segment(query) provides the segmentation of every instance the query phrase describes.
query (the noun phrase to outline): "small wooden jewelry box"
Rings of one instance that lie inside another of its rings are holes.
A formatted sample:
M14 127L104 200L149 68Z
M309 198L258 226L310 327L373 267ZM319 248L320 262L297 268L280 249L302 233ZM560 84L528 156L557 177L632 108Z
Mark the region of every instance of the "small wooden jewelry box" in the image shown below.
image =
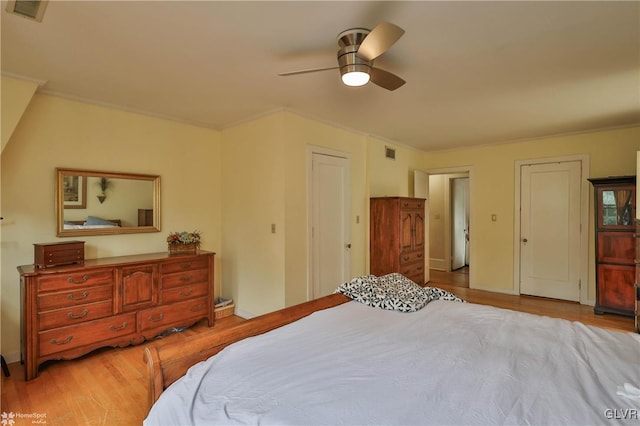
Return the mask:
M65 242L42 243L34 244L34 264L36 268L40 268L72 264L84 264L84 241L67 241Z

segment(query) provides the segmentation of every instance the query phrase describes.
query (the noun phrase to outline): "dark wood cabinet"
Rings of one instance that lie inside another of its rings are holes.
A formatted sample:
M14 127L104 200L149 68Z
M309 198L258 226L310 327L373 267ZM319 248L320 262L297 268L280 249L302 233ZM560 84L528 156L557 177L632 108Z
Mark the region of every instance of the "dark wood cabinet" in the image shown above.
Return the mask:
M154 225L153 221L154 219L154 213L153 209L138 209L138 226L152 226Z
M636 224L635 241L636 247L635 270L635 289L634 287L635 295L635 331L640 334L640 219L635 219Z
M178 254L160 253L86 260L84 264L42 268L26 265L18 267L21 285L21 347L26 381L36 377L39 365L48 360L76 358L100 347L137 344L154 337L170 328L189 326L202 319L207 319L209 327L214 324L214 253L201 251L194 254Z
M396 272L404 275L420 285L425 283L425 199L398 197L376 197L370 199L370 273L378 276Z
M595 312L599 314L611 313L629 316L634 316L636 301L635 277L636 273L636 247L635 232L636 180L635 176L593 178L588 180L594 185L595 215L596 275L596 299Z
M120 284L121 304L123 312L126 312L142 308L151 306L157 303L158 297L157 284L158 286L157 271L158 267L154 264L148 265L140 265L129 267L123 267L118 269L118 281Z

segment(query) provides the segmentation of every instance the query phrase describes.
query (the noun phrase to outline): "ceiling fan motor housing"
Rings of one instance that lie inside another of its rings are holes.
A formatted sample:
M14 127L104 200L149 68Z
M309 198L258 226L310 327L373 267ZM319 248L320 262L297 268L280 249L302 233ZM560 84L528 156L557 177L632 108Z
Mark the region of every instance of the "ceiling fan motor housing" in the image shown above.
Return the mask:
M352 72L363 72L369 74L374 61L369 61L358 56L357 52L361 44L369 33L369 30L360 28L347 30L339 34L337 38L340 48L337 53L337 57L341 75Z

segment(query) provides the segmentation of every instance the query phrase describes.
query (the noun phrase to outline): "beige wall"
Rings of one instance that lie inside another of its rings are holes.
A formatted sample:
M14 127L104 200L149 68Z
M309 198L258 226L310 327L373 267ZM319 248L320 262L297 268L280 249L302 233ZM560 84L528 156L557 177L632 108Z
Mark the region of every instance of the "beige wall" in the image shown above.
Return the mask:
M472 287L510 293L518 292L514 280L514 262L513 258L514 226L515 162L521 160L587 154L590 159L590 173L592 177L614 175L636 175L635 153L640 147L640 127L548 138L531 141L478 148L425 154L424 169L433 169L469 166L474 168L470 184L471 206L470 210L471 248ZM589 296L593 299L595 291L593 249L593 211L588 226L590 235L589 282ZM491 222L491 214L497 214L497 222ZM589 205L591 210L594 203L590 200Z
M14 130L38 87L37 83L2 76L0 82L1 108L1 124L0 128L1 138L1 148L3 151Z
M285 274L284 229L285 218L283 116L276 113L223 131L222 153L224 160L222 164L222 177L224 184L222 191L222 240L224 251L221 257L223 265L222 292L224 296L233 298L239 313L243 316L253 316L284 307L284 278ZM271 224L276 225L276 233L271 233Z
M154 233L86 237L86 258L95 258L166 250L165 236L171 231L199 229L202 233L202 249L220 252L221 207L220 132L45 95L34 95L1 156L1 171L3 216L1 241L2 353L13 360L19 351L19 283L16 266L33 263L33 243L56 241L54 200L55 168L60 167L162 175L161 199L162 232Z
M350 158L351 178L351 233L352 239L351 276L365 274L366 226L363 215L366 207L365 160L365 136L313 121L288 112L280 112L223 131L223 231L223 293L236 300L239 313L246 316L257 315L307 300L308 242L308 184L307 167L309 147L319 147L342 152ZM271 232L271 224L276 225L276 234Z
M367 168L369 192L369 197L396 196L413 196L413 174L414 170L424 170L424 157L425 153L411 148L369 137L367 147ZM385 147L396 148L396 156L395 160L390 159L385 157Z

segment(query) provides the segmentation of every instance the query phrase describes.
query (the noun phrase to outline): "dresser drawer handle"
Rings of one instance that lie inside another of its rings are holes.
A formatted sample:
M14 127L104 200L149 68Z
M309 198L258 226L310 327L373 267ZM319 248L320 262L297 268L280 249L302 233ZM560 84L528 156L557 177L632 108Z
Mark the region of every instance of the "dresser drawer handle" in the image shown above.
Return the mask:
M202 310L203 304L201 303L196 306L194 306L190 307L190 311L195 312Z
M60 345L66 344L70 342L72 340L73 336L71 335L69 335L66 339L61 341L57 341L56 339L51 339L50 342L51 344Z
M181 269L186 270L191 269L192 265L191 263L181 263L180 266Z
M85 317L89 312L88 310L84 309L81 314L76 315L71 312L70 312L67 314L68 318L73 319L77 319Z
M150 316L147 318L149 322L150 321L157 322L162 320L164 318L164 314L162 312L160 315L156 317Z
M191 281L192 277L191 275L187 276L182 276L178 279L183 282L187 282Z
M424 257L423 256L423 254L422 253L418 253L417 257L420 258Z
M78 281L74 280L74 278L72 277L70 277L66 280L70 283L76 283L74 284L82 283L86 282L89 278L89 276L88 275L84 275L82 278L82 280Z
M407 261L411 258L409 256L405 256L404 255L403 260Z
M123 322L122 325L123 326L117 327L113 325L110 325L109 328L110 330L115 331L120 331L125 329L128 325L128 323L127 322Z
M185 297L189 296L194 293L194 289L190 289L189 291L184 291L184 290L179 292L179 295Z
M67 298L71 300L80 300L88 297L89 293L88 292L84 292L79 296L75 296L71 293L67 295Z

